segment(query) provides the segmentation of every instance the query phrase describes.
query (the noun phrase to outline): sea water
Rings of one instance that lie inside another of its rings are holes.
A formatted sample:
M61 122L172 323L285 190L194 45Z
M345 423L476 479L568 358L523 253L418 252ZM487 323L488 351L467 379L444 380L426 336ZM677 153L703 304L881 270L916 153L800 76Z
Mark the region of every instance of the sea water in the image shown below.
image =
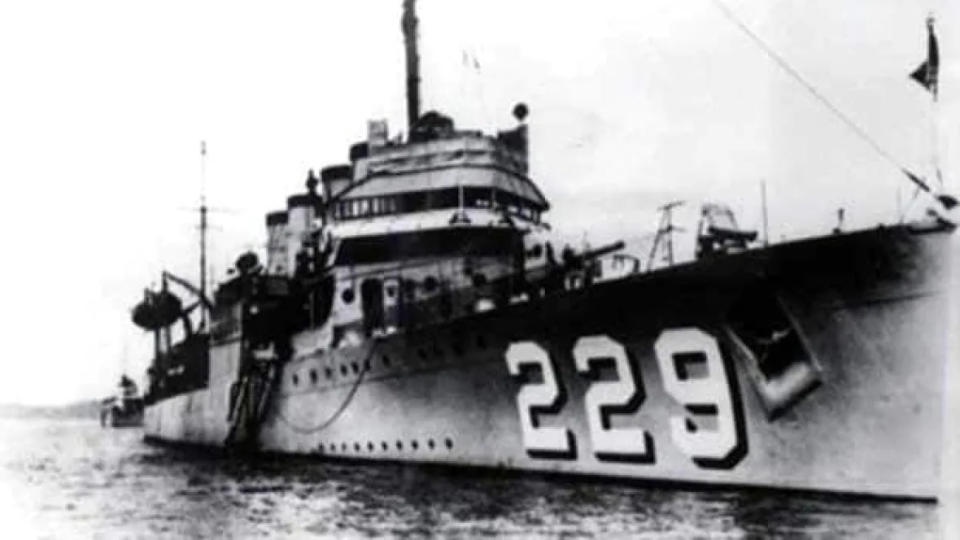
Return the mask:
M614 482L457 472L453 470L387 464L368 465L275 457L252 459L145 444L140 429L105 429L90 420L6 420L0 420L0 527L4 538L127 538L394 537L453 536L689 538L802 537L937 538L942 504L894 502L756 490L693 490L632 485Z

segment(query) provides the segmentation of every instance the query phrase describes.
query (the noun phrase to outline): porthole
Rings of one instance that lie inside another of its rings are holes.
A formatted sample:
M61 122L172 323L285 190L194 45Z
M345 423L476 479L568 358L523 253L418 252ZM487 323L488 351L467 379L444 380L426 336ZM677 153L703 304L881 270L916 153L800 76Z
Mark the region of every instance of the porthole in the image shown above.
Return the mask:
M310 375L311 383L315 385L318 381L318 377L317 373L315 369L311 369L310 371Z
M293 374L292 377L292 384L295 386L297 386L299 381L298 376L297 374Z
M381 447L383 451L387 451L389 448L389 446L387 442L386 441L382 441L381 443Z
M358 452L360 451L360 447L361 448L359 443L354 443L354 450Z
M341 295L343 302L349 304L353 302L355 298L355 294L352 288L348 288L343 291Z
M348 372L346 365L341 365L340 367L340 371L343 376L347 376Z
M435 447L435 443L433 439L428 439L427 445L429 449L433 450Z
M390 286L386 287L386 293L388 298L393 298L396 296L397 288L394 286Z
M535 259L540 257L543 253L543 248L542 244L537 243L531 248L529 253L531 257Z
M352 362L351 364L351 368L354 373L355 374L359 373L359 368L356 362Z
M347 452L347 445L346 443L342 443L341 446L341 450L345 452L346 450Z
M448 450L453 448L453 441L449 438L445 438L444 441L444 443L446 447Z
M370 369L370 364L369 360L365 360L363 364L363 370L365 371L369 371Z
M433 276L427 276L424 280L423 285L424 291L428 293L432 293L437 289L438 283L437 279Z
M419 446L418 441L416 440L412 440L411 445L411 446L413 450L417 450Z
M327 367L324 369L325 375L325 376L327 379L331 379L333 374L331 368Z
M401 450L403 449L403 445L401 441L399 440L397 441L396 442L396 446L397 450Z
M318 451L321 453L325 452L324 451L324 444L322 443L321 442L318 446Z
M372 452L374 450L374 446L373 443L368 441L367 445L368 451Z

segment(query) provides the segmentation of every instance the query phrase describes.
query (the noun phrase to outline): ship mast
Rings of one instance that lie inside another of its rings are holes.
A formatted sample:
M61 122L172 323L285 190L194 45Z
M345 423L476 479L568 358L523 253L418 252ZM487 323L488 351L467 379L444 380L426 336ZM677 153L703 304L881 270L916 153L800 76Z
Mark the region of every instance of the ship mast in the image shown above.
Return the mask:
M207 222L207 210L205 195L206 171L206 145L205 141L201 141L201 191L200 218L200 281L199 285L200 297L206 299L206 244ZM206 328L207 311L205 306L201 306L200 313L201 318L200 327L202 329Z
M658 251L662 243L665 254L664 257L668 266L674 265L674 254L672 236L673 232L683 230L673 225L672 216L673 209L684 204L684 201L677 200L670 202L659 207L658 210L661 214L661 220L652 247L648 264L648 271L653 271Z
M406 59L406 70L407 74L406 87L408 131L411 132L419 117L420 100L419 89L420 78L419 71L419 60L417 48L417 31L418 21L415 11L415 0L403 0L403 13L401 21L401 26L404 36Z
M932 173L937 176L940 192L944 190L943 180L940 167L939 150L939 133L938 124L939 118L938 103L939 77L937 71L939 67L939 54L934 28L935 18L931 12L926 19L928 35L928 56L927 63L931 65L927 68L931 71L927 76L927 83L929 84L932 97L930 104L931 160L933 169Z

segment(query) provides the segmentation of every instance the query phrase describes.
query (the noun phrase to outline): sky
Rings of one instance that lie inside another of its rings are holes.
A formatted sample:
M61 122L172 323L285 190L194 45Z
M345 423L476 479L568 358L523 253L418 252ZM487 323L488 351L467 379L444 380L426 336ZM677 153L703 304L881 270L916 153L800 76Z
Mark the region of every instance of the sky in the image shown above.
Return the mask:
M123 370L140 377L149 360L150 338L130 323L129 311L164 268L194 280L198 273L197 204L203 190L211 207L210 264L219 277L244 249L263 250L265 212L282 208L287 195L302 191L308 170L346 161L348 145L365 138L367 119L387 118L393 134L404 129L404 72L399 0L328 2L13 0L0 4L0 220L5 257L0 269L0 325L6 368L0 379L0 402L55 404L107 395ZM656 206L677 198L688 202L675 219L690 231L701 201L730 204L744 228L761 228L760 182L766 182L771 241L824 233L836 225L836 209L845 208L847 229L894 222L914 194L901 173L773 61L710 0L583 1L420 0L423 110L437 109L454 117L459 127L493 131L514 126L510 110L519 101L528 104L533 177L553 204L548 219L561 238L592 243L643 237L656 228ZM928 176L935 148L949 188L959 193L960 96L960 9L944 0L723 0L725 6L900 164ZM935 108L928 93L906 77L926 56L925 16L935 12L942 59L940 99ZM677 238L678 252L692 250L690 234ZM207 141L208 155L203 175L199 141ZM911 216L922 212L925 199L914 203Z

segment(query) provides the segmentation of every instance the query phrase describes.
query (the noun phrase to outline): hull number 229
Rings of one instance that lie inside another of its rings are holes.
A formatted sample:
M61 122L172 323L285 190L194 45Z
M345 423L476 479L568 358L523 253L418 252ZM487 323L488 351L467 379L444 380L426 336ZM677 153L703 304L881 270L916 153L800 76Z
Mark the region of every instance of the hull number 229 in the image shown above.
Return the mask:
M665 392L684 408L685 413L669 418L671 435L674 445L701 467L732 468L745 454L746 444L742 413L733 374L728 374L717 341L710 335L696 328L665 329L654 342L654 351ZM605 335L579 337L573 347L572 353L577 373L591 381L582 398L592 450L598 459L652 463L656 462L654 440L643 427L612 427L611 416L637 413L646 397L639 365L632 362L624 346ZM505 355L510 375L520 376L525 368L539 368L541 381L523 383L516 397L525 449L531 457L554 458L573 458L576 454L576 439L568 427L539 425L538 414L557 414L565 405L566 397L551 356L535 341L523 341L510 344ZM599 381L600 370L605 367L606 376Z

